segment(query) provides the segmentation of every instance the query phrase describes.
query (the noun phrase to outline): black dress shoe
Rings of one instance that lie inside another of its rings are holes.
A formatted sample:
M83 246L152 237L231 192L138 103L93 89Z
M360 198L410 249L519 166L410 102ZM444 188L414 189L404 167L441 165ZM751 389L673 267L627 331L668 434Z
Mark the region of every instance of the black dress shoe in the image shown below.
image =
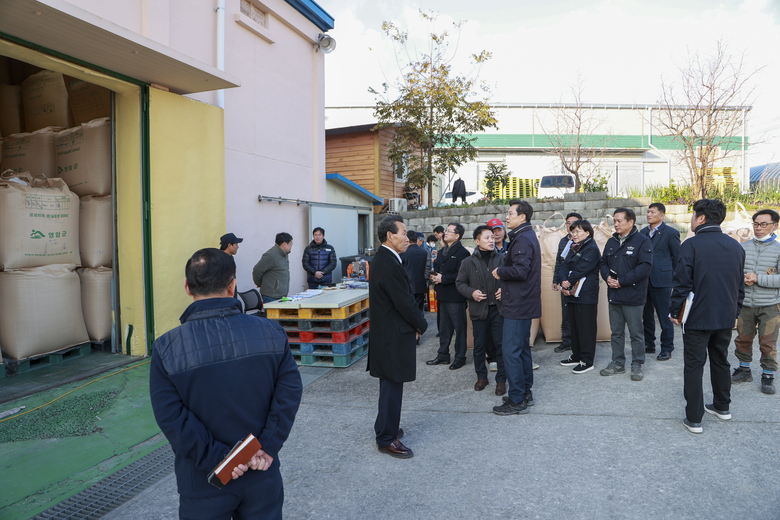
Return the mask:
M671 359L672 355L673 354L669 351L661 351L657 357L658 362L659 361L665 361Z
M646 353L655 353L655 346L651 347L647 346L645 350Z
M433 366L434 365L448 364L451 362L448 360L442 360L438 358L432 360L426 361L426 364L429 365Z
M378 447L378 451L389 455L396 458L408 459L413 457L413 453L412 450L403 445L400 440L396 440L389 445L385 447Z
M465 366L465 360L456 360L450 365L449 369L452 370L456 370L461 368Z

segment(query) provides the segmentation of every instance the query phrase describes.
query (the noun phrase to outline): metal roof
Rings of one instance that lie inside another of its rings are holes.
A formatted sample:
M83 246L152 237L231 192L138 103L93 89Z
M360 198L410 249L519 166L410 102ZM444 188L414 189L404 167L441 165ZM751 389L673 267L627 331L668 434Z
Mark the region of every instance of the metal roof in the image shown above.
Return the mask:
M326 174L326 180L331 180L342 185L349 190L372 201L373 205L380 205L384 204L384 199L372 193L356 183L337 173Z
M61 0L0 0L0 36L23 45L31 45L68 60L76 60L82 64L139 81L161 85L178 94L186 94L230 88L240 86L240 80L226 73L127 29L119 26Z
M751 183L760 181L780 179L780 163L771 163L763 165L750 168L750 181Z

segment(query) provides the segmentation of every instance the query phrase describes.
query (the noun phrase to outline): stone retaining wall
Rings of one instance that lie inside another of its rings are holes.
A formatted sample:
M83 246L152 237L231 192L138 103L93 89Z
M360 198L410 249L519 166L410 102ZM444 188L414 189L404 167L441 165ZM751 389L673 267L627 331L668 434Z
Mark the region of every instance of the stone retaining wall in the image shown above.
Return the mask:
M625 207L633 209L637 216L637 226L642 227L647 224L646 215L651 199L647 198L632 198L608 199L605 192L566 194L563 201L539 202L534 198L523 199L531 204L534 209L532 225L541 225L555 213L563 214L548 221L548 226L560 226L566 214L573 211L579 213L594 226L598 225L607 215L611 216L618 207ZM464 245L473 246L472 232L480 225L486 224L491 218L498 218L505 222L508 205L488 205L484 206L461 207L455 206L404 212L400 213L408 229L422 232L427 236L433 233L433 229L439 225L446 226L450 222L458 222L465 227ZM686 205L666 205L666 223L678 229L683 236L687 233L691 216ZM385 215L374 219L376 227ZM375 230L376 247L380 247ZM729 214L727 220L733 218L733 214Z

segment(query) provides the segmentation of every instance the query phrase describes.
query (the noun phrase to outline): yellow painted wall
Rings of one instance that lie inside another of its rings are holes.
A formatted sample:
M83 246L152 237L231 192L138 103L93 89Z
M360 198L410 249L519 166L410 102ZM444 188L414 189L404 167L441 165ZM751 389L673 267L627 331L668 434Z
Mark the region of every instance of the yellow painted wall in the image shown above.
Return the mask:
M178 317L192 301L183 289L185 263L194 252L203 247L218 247L219 238L226 230L224 130L223 109L153 88L150 93L151 220L155 333L158 336L179 325Z
M126 352L128 325L133 325L130 343L132 355L146 355L145 318L143 278L143 252L142 229L140 96L139 87L95 71L0 39L0 54L74 77L112 90L115 94L116 132L117 204L118 257L120 307L119 312L120 329L122 334L122 352Z

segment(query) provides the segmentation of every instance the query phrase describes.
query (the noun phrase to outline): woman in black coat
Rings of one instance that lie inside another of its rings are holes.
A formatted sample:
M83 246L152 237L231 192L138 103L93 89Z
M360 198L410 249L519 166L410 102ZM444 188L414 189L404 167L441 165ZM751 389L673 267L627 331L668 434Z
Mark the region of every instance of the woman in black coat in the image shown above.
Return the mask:
M580 374L593 370L597 333L597 313L598 307L600 251L593 237L594 233L592 225L586 220L578 220L571 224L570 231L573 244L562 264L558 274L566 301L571 327L571 341L572 353L568 358L561 361L561 366L573 366L572 373ZM581 288L575 287L579 283Z

